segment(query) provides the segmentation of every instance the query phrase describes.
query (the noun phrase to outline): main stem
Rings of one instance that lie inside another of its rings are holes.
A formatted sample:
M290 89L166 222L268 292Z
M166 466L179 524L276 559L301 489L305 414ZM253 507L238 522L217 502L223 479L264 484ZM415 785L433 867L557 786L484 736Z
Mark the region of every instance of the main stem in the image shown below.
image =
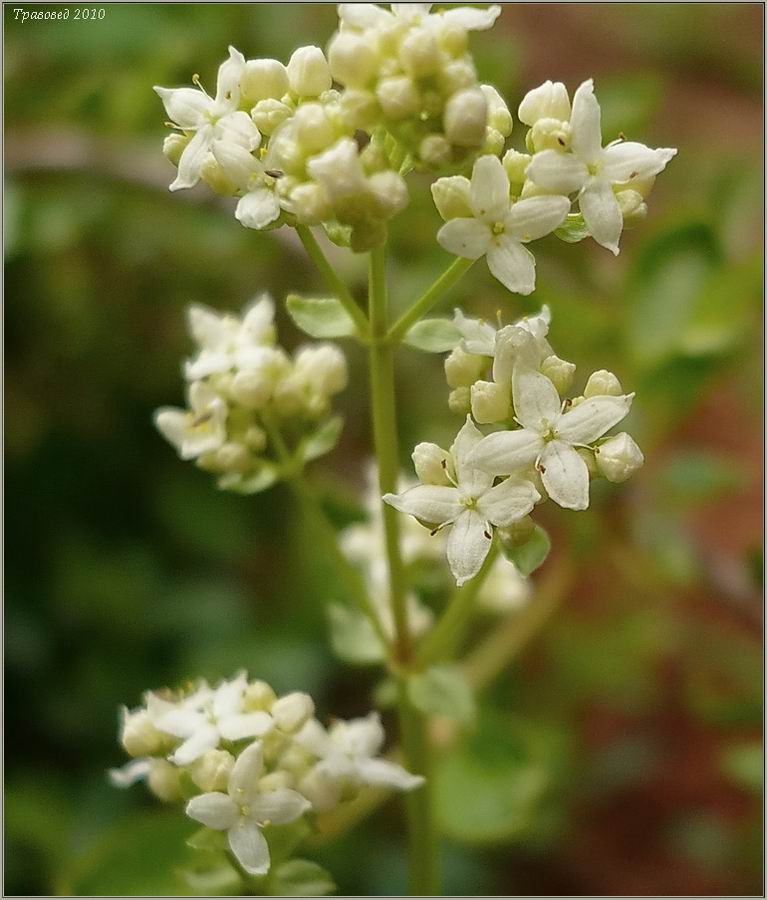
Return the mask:
M433 811L433 792L430 751L425 717L409 702L406 677L400 673L398 679L398 704L401 736L406 765L411 772L425 776L425 784L406 796L411 894L416 895L434 895L439 893L439 870L437 836ZM369 275L369 297L371 396L374 441L379 473L380 495L396 491L399 469L393 349L387 338L388 324L388 307L385 265L385 250L383 246L371 251ZM408 624L406 579L400 548L398 513L385 502L382 506L385 548L388 566L391 602L395 628L395 659L401 668L406 671L413 659L413 651Z

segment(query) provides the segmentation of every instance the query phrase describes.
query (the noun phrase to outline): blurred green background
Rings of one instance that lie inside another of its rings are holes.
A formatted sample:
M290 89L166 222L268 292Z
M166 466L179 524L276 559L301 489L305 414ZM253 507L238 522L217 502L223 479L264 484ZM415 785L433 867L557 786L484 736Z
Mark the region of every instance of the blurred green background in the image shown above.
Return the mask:
M757 4L507 5L495 30L472 38L480 76L500 87L513 110L527 90L549 77L575 86L593 74L603 108L604 133L680 149L651 196L648 222L625 236L618 260L593 244L538 243L538 291L530 298L510 297L479 264L445 303L509 320L547 301L554 311L551 339L560 356L577 361L581 380L594 368L610 367L637 397L629 428L645 450L647 466L626 486L594 485L592 510L578 515L548 505L541 518L555 537L555 552L539 572L541 624L502 674L486 659L483 712L476 729L440 756L439 797L445 832L446 892L457 894L759 894L762 882L762 719L761 590L762 6ZM344 669L328 652L322 606L335 587L281 487L251 499L219 493L205 474L179 462L150 424L154 407L182 401L179 362L189 350L182 312L190 301L237 310L258 291L316 290L320 283L289 234L248 232L204 190L170 195L171 168L161 155L164 113L150 86L187 84L195 71L210 85L230 42L248 55L287 58L297 43L326 43L335 25L333 5L116 4L99 21L19 22L5 5L6 673L5 893L147 894L185 891L177 875L191 823L151 799L141 787L123 793L108 786L104 770L124 760L115 740L118 703L137 704L142 690L198 674L216 678L244 667L281 689L309 689L325 714L358 715L369 708L377 674ZM343 893L395 894L405 888L405 860L397 800L316 857L331 868ZM351 347L352 386L340 400L348 419L341 446L317 471L339 526L360 516L359 494L370 449L362 356ZM448 261L433 239L439 223L424 182L412 182L413 204L393 230L392 300L403 309ZM419 439L448 441L459 423L448 412L440 358L402 350L399 365L403 460ZM516 624L479 623L476 637L505 659ZM337 264L358 288L364 283L364 262L338 252ZM281 311L280 331L289 346L302 340Z

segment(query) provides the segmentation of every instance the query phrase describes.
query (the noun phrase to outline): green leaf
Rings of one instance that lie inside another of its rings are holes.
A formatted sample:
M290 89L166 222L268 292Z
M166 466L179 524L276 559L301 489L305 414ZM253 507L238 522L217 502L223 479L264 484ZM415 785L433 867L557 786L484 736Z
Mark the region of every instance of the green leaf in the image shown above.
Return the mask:
M273 868L267 882L269 896L324 896L336 890L336 885L331 875L317 863L302 859L292 859Z
M475 698L463 672L459 667L452 665L441 665L432 667L410 678L408 685L409 698L415 707L426 714L455 719L464 723L472 722L476 713Z
M353 665L367 665L380 662L385 656L384 649L370 621L359 612L341 604L331 604L328 609L331 645L335 654L342 660Z
M276 865L288 859L300 844L312 833L312 828L304 817L292 823L284 825L269 825L265 827L263 832L269 847L272 865Z
M316 338L336 338L352 336L357 334L357 330L353 320L339 300L335 298L305 298L295 294L287 296L286 305L287 309L296 326L310 336Z
M227 846L227 842L226 833L219 831L215 831L206 827L202 827L196 831L186 840L186 844L190 847L196 850L211 851L217 851L226 850Z
M279 480L280 470L276 465L264 462L255 474L237 480L224 476L217 482L220 489L244 495L250 495L262 492L270 488Z
M551 543L548 533L541 526L536 524L531 537L524 543L509 549L503 548L504 553L508 559L514 563L522 576L528 576L541 566L548 556L551 547Z
M461 339L461 334L450 319L434 318L420 321L411 327L403 339L404 343L415 348L426 352L437 353L449 351L455 348Z
M340 437L344 422L343 416L337 415L327 420L314 432L303 440L301 447L301 456L305 463L314 460L332 451L337 444Z
M568 215L564 223L555 230L554 234L563 241L569 243L576 243L590 236L590 232L586 226L580 213L574 213Z
M177 872L187 884L193 894L201 896L226 896L239 895L242 890L242 880L238 872L234 870L230 862L223 857L216 865L202 865L179 868Z

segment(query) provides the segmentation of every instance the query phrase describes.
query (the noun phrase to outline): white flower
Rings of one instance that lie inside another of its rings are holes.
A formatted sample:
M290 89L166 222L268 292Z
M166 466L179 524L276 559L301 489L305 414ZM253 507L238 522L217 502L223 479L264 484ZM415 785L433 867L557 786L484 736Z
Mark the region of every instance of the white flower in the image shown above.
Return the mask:
M597 467L602 475L613 483L620 483L626 480L644 464L644 458L642 452L631 436L623 432L610 438L595 449Z
M154 760L148 757L134 759L119 768L113 768L108 770L108 776L111 784L116 787L121 788L127 788L140 781L148 779L151 772Z
M543 484L550 497L562 507L578 510L587 509L589 501L589 475L587 466L575 448L590 445L626 416L629 411L634 394L616 396L598 396L585 400L572 409L563 412L559 394L550 380L537 371L517 366L512 375L512 388L515 416L522 429L498 432L485 437L469 455L469 463L492 475L513 473L535 464L541 474Z
M471 453L484 437L468 416L466 421L449 452L455 479L453 485L418 485L398 495L388 494L383 497L385 502L433 527L452 526L447 543L447 557L452 572L459 587L476 575L489 551L492 540L492 526L506 526L528 514L540 496L530 481L508 479L493 487L494 476L468 462Z
M228 412L227 405L211 386L204 382L196 381L189 388L188 393L189 411L170 407L163 407L156 411L154 418L156 426L166 439L176 447L182 459L189 460L220 449L226 440L226 421Z
M431 3L391 3L391 12L375 4L363 3L343 3L338 5L338 13L343 25L356 29L388 29L398 20L412 25L430 27L438 27L444 23L450 23L468 31L490 29L501 12L501 6L495 5L488 8L461 7L430 15Z
M407 792L420 786L424 780L422 776L410 774L403 767L384 759L376 758L383 744L385 736L379 714L373 711L365 718L336 722L327 732L317 720L310 720L296 737L297 744L321 759L317 768L334 779L360 784L388 787Z
M214 141L219 140L235 143L250 151L258 148L261 135L247 113L238 110L240 95L239 83L245 66L245 58L233 47L229 47L229 59L219 67L216 95L212 98L199 85L199 90L191 88L169 89L155 86L154 90L159 95L172 122L185 132L194 132L193 136L183 151L179 160L177 177L170 186L171 190L193 187L199 181L201 169L207 158Z
M272 344L275 336L274 325L274 303L268 295L263 294L244 311L242 318L229 314L220 314L200 304L192 304L188 311L188 324L191 335L200 348L199 354L185 364L185 375L188 380L197 380L238 367L247 368L253 348Z
M623 225L621 210L612 185L622 185L657 175L676 154L676 149L664 148L652 149L640 143L619 140L602 148L601 111L593 90L593 81L589 79L580 85L573 98L572 111L570 118L570 153L552 149L547 149L535 154L526 172L528 178L542 189L558 194L569 194L578 190L580 210L587 228L596 241L617 255L619 251L618 245Z
M243 226L257 230L264 229L278 218L281 212L280 202L275 189L275 179L268 175L266 167L262 161L255 158L249 150L232 142L217 140L212 143L212 150L214 157L226 176L238 189L241 195L235 210L235 217Z
M275 701L270 712L275 721L276 726L282 731L290 733L298 731L313 714L315 709L313 700L308 694L301 692L293 692L282 697Z
M169 758L177 765L187 765L200 757L209 750L216 748L222 740L233 741L262 736L273 729L274 723L270 715L262 711L244 712L244 695L247 685L246 675L242 672L231 681L224 681L215 691L201 692L193 697L177 702L168 701L151 692L147 699L147 707L155 727L160 731L182 739L182 743Z
M227 831L229 847L244 870L253 875L267 874L270 866L269 848L261 829L267 824L287 824L299 818L312 806L299 792L285 788L264 792L259 791L259 780L263 771L263 758L261 742L256 741L243 751L235 763L230 775L227 793L219 792L205 793L192 798L187 805L186 812L189 817L214 830Z
M450 219L438 232L437 239L447 251L470 260L486 256L491 273L512 292L523 294L530 294L535 288L535 259L524 244L550 233L560 225L570 210L570 200L563 196L538 196L513 202L510 195L510 186L508 176L499 158L487 155L479 158L474 164L468 200L473 216Z

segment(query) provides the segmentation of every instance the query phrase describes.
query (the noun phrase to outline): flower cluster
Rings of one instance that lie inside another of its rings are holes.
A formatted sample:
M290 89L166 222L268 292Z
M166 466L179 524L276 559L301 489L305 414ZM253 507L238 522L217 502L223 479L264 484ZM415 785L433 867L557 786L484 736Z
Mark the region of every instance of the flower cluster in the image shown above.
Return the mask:
M270 866L268 826L292 823L310 812L324 812L354 797L364 785L386 786L398 790L411 790L422 784L422 778L409 774L401 766L379 757L385 735L376 712L363 719L336 722L327 730L314 716L314 703L307 694L296 692L278 698L266 681L249 681L244 672L214 688L202 680L183 691L146 692L143 705L133 711L123 707L120 741L134 761L110 773L113 784L124 787L145 779L153 793L165 802L186 802L186 815L210 829L227 833L228 846L244 870L253 875L266 875Z
M589 506L589 477L600 474L612 482L623 482L643 464L643 455L628 433L605 437L606 433L628 414L634 394L624 394L617 377L603 369L590 375L581 396L565 398L576 368L553 354L547 338L550 315L545 307L540 314L497 330L487 323L466 318L457 310L455 323L464 338L446 361L446 373L452 390L451 406L481 423L501 425L504 429L485 436L468 416L448 452L434 444L420 443L412 454L420 484L399 494L387 494L383 500L435 531L450 526L446 558L459 585L476 576L491 546L494 528L503 532L526 518L535 505L548 497L564 508L582 510Z
M644 200L656 177L677 152L673 149L651 149L642 144L621 139L602 147L601 111L590 80L582 84L574 95L572 109L565 85L550 81L528 93L519 107L519 119L530 127L525 140L530 153L508 150L501 161L494 155L481 156L475 163L471 179L459 175L439 179L431 186L435 204L445 223L437 235L439 243L452 254L472 260L485 256L491 273L512 292L527 295L535 288L535 258L524 245L555 231L566 241L575 241L590 236L617 255L622 227L638 222L647 212ZM571 212L574 201L578 204L577 212Z
M291 356L276 343L273 301L264 295L244 310L242 317L219 313L197 304L190 307L188 315L189 330L197 346L197 354L184 364L189 409L161 408L155 413L155 423L163 435L176 447L182 459L195 460L198 466L219 476L219 487L249 494L266 488L278 478L285 461L265 455L276 439L275 434L283 424L302 435L309 429L319 429L335 420L328 420L331 397L346 387L347 377L346 359L336 346L329 344L306 345Z
M340 27L329 44L328 55L333 78L345 88L345 104L361 111L355 124L366 131L382 126L409 155L412 165L434 171L462 164L480 151L500 153L512 128L512 117L496 89L479 83L472 56L468 51L468 32L490 28L500 13L499 5L484 9L465 7L431 13L431 3L393 3L390 11L372 3L339 4Z
M332 88L332 78L327 60L320 48L309 46L296 49L286 66L274 59L247 60L233 46L219 70L215 97L208 96L195 76L198 88L155 88L176 131L165 140L165 155L179 168L171 190L192 187L201 179L219 194L240 197L234 214L245 227L261 230L284 224L340 224L348 229L347 239L355 249L365 249L380 242L382 224L406 205L408 198L405 182L391 166L378 143L371 143L362 149L355 138L357 109Z

